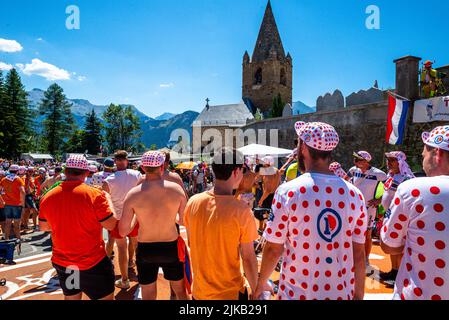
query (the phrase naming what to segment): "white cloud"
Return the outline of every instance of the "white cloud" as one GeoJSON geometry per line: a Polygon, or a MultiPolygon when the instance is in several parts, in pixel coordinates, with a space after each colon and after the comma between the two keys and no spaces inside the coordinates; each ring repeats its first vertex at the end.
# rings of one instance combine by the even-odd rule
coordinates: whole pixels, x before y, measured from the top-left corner
{"type": "Polygon", "coordinates": [[[38,41],[44,41],[44,39],[40,37],[40,38],[35,39],[38,41]]]}
{"type": "Polygon", "coordinates": [[[37,75],[43,77],[49,81],[64,80],[70,80],[71,76],[69,72],[63,69],[57,67],[53,65],[42,61],[36,58],[32,60],[31,64],[27,64],[25,65],[21,64],[17,64],[17,66],[24,74],[29,76],[33,75],[37,75]]]}
{"type": "Polygon", "coordinates": [[[162,88],[173,88],[175,86],[174,83],[168,83],[166,84],[160,84],[159,87],[162,88]]]}
{"type": "Polygon", "coordinates": [[[8,64],[5,63],[0,61],[0,71],[8,71],[12,69],[13,67],[12,65],[8,64]]]}
{"type": "Polygon", "coordinates": [[[21,44],[14,40],[9,40],[1,38],[0,39],[0,52],[5,52],[10,53],[19,52],[23,50],[23,48],[21,45],[21,44]]]}
{"type": "Polygon", "coordinates": [[[78,76],[77,79],[78,81],[82,82],[88,79],[86,78],[88,77],[82,76],[78,76]]]}

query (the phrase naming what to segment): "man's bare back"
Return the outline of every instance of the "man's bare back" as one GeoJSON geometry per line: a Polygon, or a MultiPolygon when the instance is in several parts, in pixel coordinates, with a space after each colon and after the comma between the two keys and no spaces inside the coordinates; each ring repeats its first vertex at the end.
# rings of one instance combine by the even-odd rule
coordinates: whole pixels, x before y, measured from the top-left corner
{"type": "Polygon", "coordinates": [[[187,190],[185,190],[184,184],[182,178],[176,173],[171,172],[166,170],[163,176],[164,180],[172,182],[177,184],[182,188],[184,192],[186,197],[188,198],[188,195],[187,190]]]}
{"type": "Polygon", "coordinates": [[[142,184],[132,189],[129,193],[125,201],[123,218],[129,219],[129,217],[135,215],[139,224],[139,228],[138,243],[173,242],[179,237],[176,226],[178,212],[180,217],[180,224],[182,224],[183,214],[186,203],[186,198],[183,189],[176,183],[162,179],[154,180],[150,180],[146,179],[142,184]]]}

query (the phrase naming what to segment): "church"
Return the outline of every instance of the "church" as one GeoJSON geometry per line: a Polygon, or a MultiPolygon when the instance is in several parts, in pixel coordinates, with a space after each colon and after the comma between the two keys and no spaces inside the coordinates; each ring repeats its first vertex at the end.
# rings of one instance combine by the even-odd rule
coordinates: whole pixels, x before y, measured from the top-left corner
{"type": "MultiPolygon", "coordinates": [[[[286,54],[283,45],[273,12],[270,0],[269,0],[265,12],[255,47],[252,56],[246,51],[243,56],[242,98],[241,103],[218,106],[210,106],[208,98],[206,106],[192,125],[193,139],[201,139],[205,130],[210,129],[216,129],[224,135],[225,129],[238,129],[256,120],[253,115],[257,112],[267,115],[272,108],[274,99],[280,95],[282,101],[284,105],[288,104],[292,105],[292,77],[293,65],[290,53],[286,54]]],[[[202,146],[208,145],[208,141],[203,141],[202,146]]]]}

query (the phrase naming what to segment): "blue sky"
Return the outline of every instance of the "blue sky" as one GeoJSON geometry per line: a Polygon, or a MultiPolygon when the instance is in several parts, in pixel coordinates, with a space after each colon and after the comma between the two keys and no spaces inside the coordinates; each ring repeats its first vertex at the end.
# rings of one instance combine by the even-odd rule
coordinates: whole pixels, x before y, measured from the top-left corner
{"type": "MultiPolygon", "coordinates": [[[[201,111],[208,96],[213,104],[235,103],[241,99],[242,54],[247,50],[252,54],[267,0],[77,0],[68,1],[62,0],[1,0],[0,35],[0,68],[19,65],[23,81],[28,90],[37,87],[45,90],[56,77],[69,98],[85,98],[95,104],[124,103],[133,104],[150,116],[156,116],[164,112],[180,113],[186,110],[201,111]],[[80,10],[80,30],[67,30],[65,26],[67,16],[66,6],[76,4],[80,10]],[[23,48],[14,52],[2,51],[1,39],[15,41],[23,48]]],[[[371,86],[377,78],[382,88],[395,87],[395,72],[394,59],[409,54],[436,61],[437,66],[449,64],[449,55],[447,15],[449,11],[449,1],[385,0],[272,0],[272,4],[285,49],[292,54],[294,65],[294,101],[300,100],[313,107],[319,95],[338,88],[346,95],[371,86]],[[369,30],[365,27],[366,7],[374,4],[380,8],[380,30],[369,30]],[[428,28],[424,27],[427,21],[431,21],[428,28]]]]}

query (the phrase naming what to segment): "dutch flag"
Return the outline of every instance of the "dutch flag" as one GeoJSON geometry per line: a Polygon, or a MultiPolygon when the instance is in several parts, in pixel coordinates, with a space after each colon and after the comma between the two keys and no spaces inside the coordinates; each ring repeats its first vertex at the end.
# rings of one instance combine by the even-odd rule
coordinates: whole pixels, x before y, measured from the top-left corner
{"type": "Polygon", "coordinates": [[[390,94],[389,99],[388,119],[386,140],[388,144],[395,145],[400,145],[403,143],[404,131],[406,123],[407,118],[408,110],[410,106],[410,101],[404,100],[394,97],[390,94]]]}

